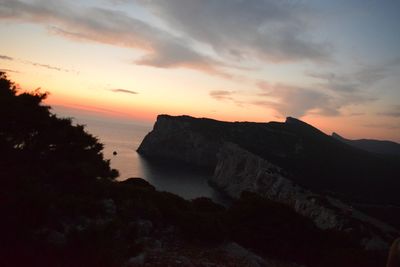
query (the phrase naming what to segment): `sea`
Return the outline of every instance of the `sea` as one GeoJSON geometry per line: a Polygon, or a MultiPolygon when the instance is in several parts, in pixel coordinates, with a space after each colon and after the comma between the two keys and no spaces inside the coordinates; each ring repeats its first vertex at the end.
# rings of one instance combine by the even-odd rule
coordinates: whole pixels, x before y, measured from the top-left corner
{"type": "Polygon", "coordinates": [[[98,138],[100,142],[104,145],[103,153],[105,159],[110,159],[111,167],[118,170],[120,175],[117,179],[121,181],[133,177],[143,178],[156,187],[157,190],[170,192],[178,195],[188,200],[200,197],[208,197],[219,203],[224,204],[226,201],[222,195],[209,186],[208,180],[212,173],[206,172],[199,169],[177,164],[170,164],[167,162],[153,162],[141,156],[136,151],[145,136],[152,130],[153,124],[146,122],[124,119],[124,120],[105,117],[82,114],[60,107],[55,107],[56,114],[61,117],[71,117],[74,124],[84,124],[86,131],[98,138]],[[115,150],[116,155],[112,154],[115,150]]]}

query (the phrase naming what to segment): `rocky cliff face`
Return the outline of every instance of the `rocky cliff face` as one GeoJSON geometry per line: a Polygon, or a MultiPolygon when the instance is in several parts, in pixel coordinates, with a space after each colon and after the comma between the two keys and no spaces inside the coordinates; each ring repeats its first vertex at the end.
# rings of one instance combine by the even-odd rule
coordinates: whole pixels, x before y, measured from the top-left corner
{"type": "MultiPolygon", "coordinates": [[[[396,229],[366,215],[337,199],[319,194],[308,189],[317,183],[320,191],[340,188],[339,192],[349,196],[362,190],[371,195],[375,189],[367,178],[376,177],[367,170],[383,170],[385,165],[379,165],[373,156],[345,145],[324,134],[314,127],[296,119],[290,118],[284,123],[228,123],[205,119],[198,119],[187,116],[176,117],[160,114],[152,131],[147,135],[138,149],[139,153],[148,157],[174,160],[216,170],[210,183],[231,197],[236,199],[245,191],[254,192],[266,198],[292,207],[296,212],[312,219],[319,228],[353,232],[355,236],[363,237],[362,243],[368,249],[386,248],[389,240],[399,233],[396,229]],[[360,180],[359,173],[367,175],[360,180]],[[296,182],[301,181],[303,186],[296,182]],[[285,172],[290,171],[290,176],[285,172]],[[355,179],[353,174],[357,174],[355,179]]],[[[379,186],[386,189],[391,187],[381,182],[379,186]]]]}
{"type": "Polygon", "coordinates": [[[344,217],[340,216],[335,207],[327,207],[331,205],[328,200],[324,199],[325,204],[321,202],[322,197],[314,194],[297,185],[287,178],[281,168],[249,152],[242,149],[235,144],[227,143],[221,149],[218,154],[218,163],[215,169],[214,175],[210,183],[214,185],[233,198],[239,198],[243,191],[248,191],[257,193],[262,196],[274,201],[286,204],[292,207],[299,213],[307,217],[312,218],[318,227],[322,229],[342,229],[345,224],[344,217]]]}
{"type": "Polygon", "coordinates": [[[153,129],[144,139],[138,149],[139,153],[147,157],[151,158],[168,159],[191,164],[198,166],[212,168],[217,164],[216,154],[219,149],[219,143],[215,140],[209,139],[202,134],[191,129],[191,122],[184,119],[191,119],[186,116],[174,117],[166,115],[159,115],[153,129]]]}
{"type": "Polygon", "coordinates": [[[364,238],[361,241],[366,249],[388,249],[388,241],[393,239],[399,232],[390,226],[353,209],[350,205],[346,204],[339,200],[334,198],[316,194],[292,182],[281,168],[247,151],[232,143],[226,143],[221,148],[218,154],[218,161],[213,178],[209,182],[233,198],[239,198],[242,192],[247,191],[256,193],[271,200],[288,205],[301,215],[311,218],[318,227],[322,229],[332,229],[343,231],[356,233],[364,238]]]}
{"type": "Polygon", "coordinates": [[[144,139],[137,151],[143,155],[148,157],[174,160],[212,169],[217,165],[217,153],[224,142],[231,142],[250,152],[283,168],[292,174],[291,179],[315,192],[334,191],[354,201],[372,204],[400,204],[400,197],[398,193],[400,172],[400,163],[394,160],[390,161],[383,157],[357,149],[341,142],[323,133],[311,125],[293,118],[288,118],[285,123],[275,122],[263,123],[241,122],[222,122],[204,118],[200,119],[187,116],[177,116],[159,115],[154,128],[144,139]]]}

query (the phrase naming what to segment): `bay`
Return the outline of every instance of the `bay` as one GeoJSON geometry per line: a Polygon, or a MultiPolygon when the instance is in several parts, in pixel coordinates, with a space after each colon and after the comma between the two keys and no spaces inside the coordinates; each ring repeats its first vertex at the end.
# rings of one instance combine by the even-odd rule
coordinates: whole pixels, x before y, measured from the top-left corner
{"type": "Polygon", "coordinates": [[[139,177],[146,180],[156,187],[157,190],[170,192],[178,195],[186,199],[191,199],[199,197],[207,197],[221,203],[221,195],[208,185],[207,181],[211,174],[192,167],[179,164],[172,164],[169,162],[156,162],[148,160],[140,155],[136,151],[146,134],[151,131],[152,127],[151,123],[132,120],[130,119],[116,119],[108,117],[94,116],[91,114],[82,114],[71,109],[60,107],[56,107],[52,109],[61,117],[72,117],[74,123],[85,125],[85,130],[98,138],[100,142],[104,144],[104,148],[103,152],[105,159],[110,159],[111,167],[118,170],[120,175],[117,179],[121,181],[131,177],[139,177]],[[116,151],[116,155],[112,154],[116,151]]]}

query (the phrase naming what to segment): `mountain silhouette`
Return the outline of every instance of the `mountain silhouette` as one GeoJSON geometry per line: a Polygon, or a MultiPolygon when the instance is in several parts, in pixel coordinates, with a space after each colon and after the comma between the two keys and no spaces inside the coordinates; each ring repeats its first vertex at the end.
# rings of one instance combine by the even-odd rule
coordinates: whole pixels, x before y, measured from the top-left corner
{"type": "Polygon", "coordinates": [[[397,143],[392,141],[368,139],[363,139],[353,140],[347,139],[334,132],[333,131],[332,136],[332,137],[342,142],[369,152],[396,156],[400,156],[400,144],[397,143]]]}

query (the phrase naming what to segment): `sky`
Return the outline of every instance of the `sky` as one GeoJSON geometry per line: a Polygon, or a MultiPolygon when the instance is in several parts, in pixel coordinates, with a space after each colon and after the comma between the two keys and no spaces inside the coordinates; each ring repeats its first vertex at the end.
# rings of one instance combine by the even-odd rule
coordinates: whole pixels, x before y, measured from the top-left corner
{"type": "Polygon", "coordinates": [[[329,134],[334,131],[348,138],[370,138],[400,141],[400,2],[396,0],[275,0],[85,0],[77,1],[55,0],[0,0],[0,68],[24,90],[40,89],[51,93],[46,102],[57,110],[74,110],[74,114],[90,112],[117,119],[121,118],[153,122],[158,114],[187,115],[231,121],[282,121],[288,116],[300,118],[329,134]]]}

